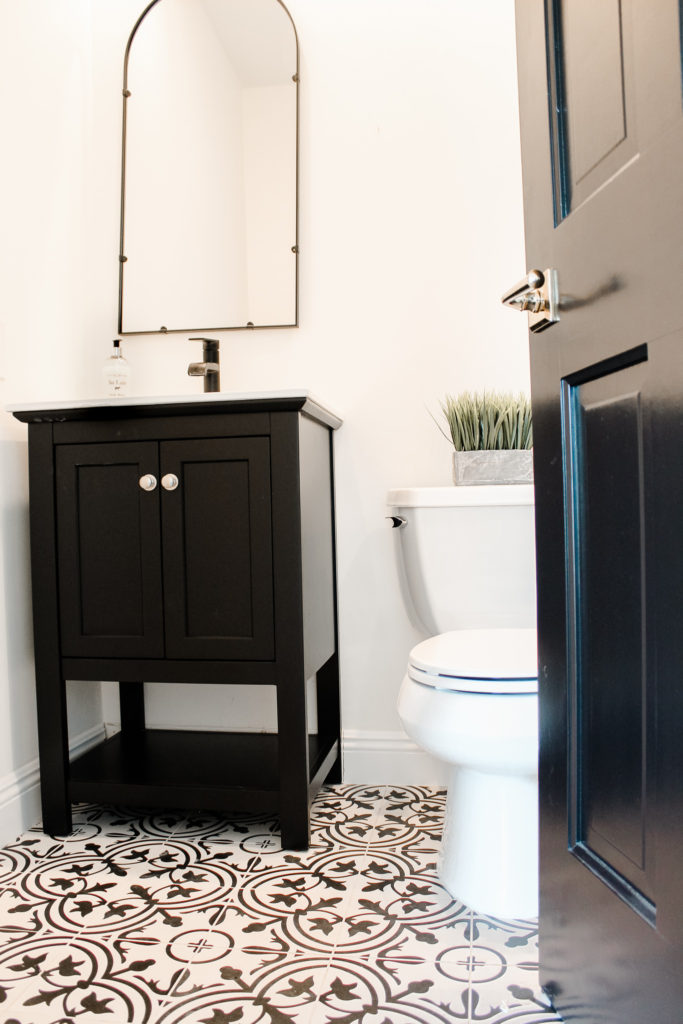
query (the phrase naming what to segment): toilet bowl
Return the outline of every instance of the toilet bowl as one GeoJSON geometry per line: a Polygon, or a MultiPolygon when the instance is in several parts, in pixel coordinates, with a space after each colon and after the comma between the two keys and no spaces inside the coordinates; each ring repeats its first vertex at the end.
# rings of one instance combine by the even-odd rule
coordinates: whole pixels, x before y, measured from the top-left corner
{"type": "Polygon", "coordinates": [[[430,754],[450,765],[445,822],[438,863],[439,878],[452,894],[472,909],[498,917],[523,919],[538,914],[537,706],[536,634],[534,629],[452,631],[422,642],[412,649],[399,695],[398,710],[407,735],[430,754]]]}
{"type": "Polygon", "coordinates": [[[407,600],[414,621],[433,636],[412,648],[399,696],[398,711],[407,735],[428,753],[448,765],[449,776],[445,826],[438,861],[439,878],[452,895],[476,911],[499,918],[535,917],[538,910],[538,857],[537,762],[538,750],[533,487],[528,485],[478,487],[416,488],[390,492],[388,501],[394,523],[401,525],[399,549],[407,600]]]}

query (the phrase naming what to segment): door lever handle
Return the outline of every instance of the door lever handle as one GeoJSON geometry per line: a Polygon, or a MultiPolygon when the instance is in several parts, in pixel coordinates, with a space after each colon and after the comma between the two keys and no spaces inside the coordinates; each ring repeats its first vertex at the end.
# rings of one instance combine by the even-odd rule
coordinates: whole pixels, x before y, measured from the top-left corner
{"type": "Polygon", "coordinates": [[[502,296],[502,303],[512,308],[529,313],[529,329],[536,334],[559,321],[559,295],[556,269],[549,268],[544,271],[533,269],[528,272],[525,278],[502,296]]]}

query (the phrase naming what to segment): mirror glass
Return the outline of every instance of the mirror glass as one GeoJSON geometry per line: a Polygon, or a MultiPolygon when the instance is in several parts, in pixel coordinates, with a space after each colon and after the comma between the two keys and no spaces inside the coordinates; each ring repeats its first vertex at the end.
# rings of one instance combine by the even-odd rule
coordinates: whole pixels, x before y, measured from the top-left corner
{"type": "Polygon", "coordinates": [[[120,264],[119,333],[126,334],[297,325],[297,242],[298,47],[295,29],[288,11],[279,0],[155,0],[144,11],[130,35],[125,60],[120,264]]]}

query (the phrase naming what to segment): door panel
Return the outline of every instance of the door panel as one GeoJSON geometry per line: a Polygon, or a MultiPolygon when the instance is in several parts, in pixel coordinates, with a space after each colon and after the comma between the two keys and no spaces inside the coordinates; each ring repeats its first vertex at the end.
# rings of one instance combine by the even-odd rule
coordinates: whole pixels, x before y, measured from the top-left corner
{"type": "Polygon", "coordinates": [[[683,997],[683,748],[681,741],[683,649],[680,610],[683,606],[683,485],[680,467],[683,448],[683,121],[680,6],[677,0],[608,0],[598,5],[576,0],[517,0],[517,28],[527,267],[557,268],[560,322],[530,338],[532,397],[534,415],[540,707],[540,976],[566,1021],[611,1024],[680,1020],[683,997]]]}
{"type": "Polygon", "coordinates": [[[158,491],[146,492],[139,487],[139,478],[148,473],[158,476],[157,444],[141,443],[66,445],[56,447],[56,474],[60,601],[64,657],[159,657],[164,654],[161,597],[161,564],[158,491]]]}
{"type": "Polygon", "coordinates": [[[563,402],[568,519],[569,639],[569,689],[573,739],[570,750],[569,844],[575,855],[642,913],[654,920],[652,880],[648,790],[653,791],[652,745],[648,741],[654,709],[654,671],[646,656],[646,545],[648,541],[647,515],[650,499],[642,387],[647,374],[647,351],[644,347],[616,362],[591,368],[564,381],[563,402]]]}
{"type": "Polygon", "coordinates": [[[175,491],[161,491],[164,546],[164,585],[166,620],[166,649],[168,657],[240,660],[272,660],[274,653],[269,439],[260,437],[162,442],[161,447],[161,474],[176,474],[180,483],[175,491]]]}
{"type": "Polygon", "coordinates": [[[590,0],[574,0],[562,5],[562,28],[564,60],[568,85],[567,107],[573,184],[578,186],[626,137],[626,107],[624,65],[624,38],[620,0],[604,0],[597,6],[590,0]],[[593,31],[587,35],[584,28],[588,17],[593,23],[593,31]]]}
{"type": "Polygon", "coordinates": [[[557,102],[551,109],[551,131],[558,139],[556,194],[557,222],[584,202],[637,153],[632,40],[631,0],[602,0],[598,5],[591,0],[556,1],[548,6],[550,35],[554,43],[551,68],[557,102]]]}
{"type": "Polygon", "coordinates": [[[250,537],[249,468],[247,460],[184,462],[183,469],[184,507],[185,521],[186,624],[188,637],[200,637],[208,635],[251,635],[253,631],[253,615],[251,601],[244,600],[244,592],[250,589],[251,575],[250,537]],[[212,597],[217,591],[223,594],[219,602],[212,597]],[[213,500],[206,502],[206,494],[211,494],[213,500]]]}

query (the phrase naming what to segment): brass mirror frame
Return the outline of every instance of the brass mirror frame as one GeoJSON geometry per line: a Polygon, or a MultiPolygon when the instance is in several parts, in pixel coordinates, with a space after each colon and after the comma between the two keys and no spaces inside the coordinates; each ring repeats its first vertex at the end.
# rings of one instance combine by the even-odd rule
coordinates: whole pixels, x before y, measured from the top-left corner
{"type": "Polygon", "coordinates": [[[127,258],[125,254],[125,204],[127,121],[127,101],[131,94],[128,88],[128,70],[131,47],[138,29],[147,15],[161,0],[151,0],[136,21],[128,39],[124,56],[122,129],[120,215],[118,327],[120,336],[135,336],[153,334],[180,334],[201,331],[215,332],[220,331],[296,328],[299,324],[299,164],[300,52],[298,35],[292,15],[282,0],[274,0],[286,13],[293,29],[296,52],[296,70],[292,78],[296,86],[295,104],[295,244],[291,247],[295,258],[294,303],[294,323],[258,325],[251,323],[232,326],[193,326],[185,328],[168,328],[164,326],[157,329],[130,331],[123,331],[123,295],[124,269],[127,258]]]}

